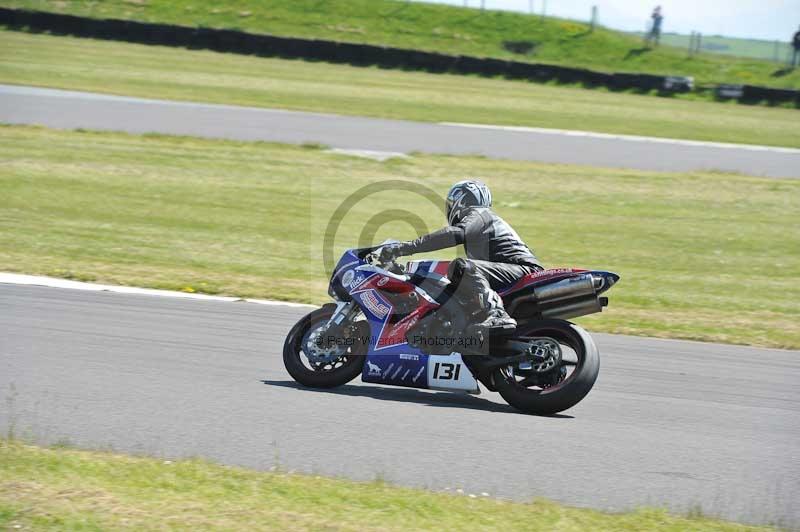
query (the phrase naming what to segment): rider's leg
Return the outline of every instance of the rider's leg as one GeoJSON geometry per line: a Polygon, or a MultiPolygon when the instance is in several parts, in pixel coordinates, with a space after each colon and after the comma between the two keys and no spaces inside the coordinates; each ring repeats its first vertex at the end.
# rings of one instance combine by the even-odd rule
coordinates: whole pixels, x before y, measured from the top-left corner
{"type": "Polygon", "coordinates": [[[480,276],[487,280],[492,290],[491,299],[492,309],[489,313],[505,318],[512,319],[507,313],[504,308],[502,299],[497,292],[510,287],[524,276],[543,269],[539,266],[531,266],[515,264],[493,262],[477,260],[473,260],[472,264],[480,276]]]}
{"type": "Polygon", "coordinates": [[[513,329],[516,325],[516,321],[508,315],[503,306],[502,300],[493,287],[505,286],[534,270],[525,266],[471,260],[460,258],[452,261],[448,275],[454,287],[454,297],[466,308],[477,308],[479,314],[477,327],[488,329],[513,329]]]}
{"type": "Polygon", "coordinates": [[[500,291],[510,287],[520,279],[526,275],[544,269],[539,266],[531,266],[515,264],[494,262],[479,260],[471,260],[472,263],[483,277],[487,279],[492,289],[496,291],[500,291]]]}

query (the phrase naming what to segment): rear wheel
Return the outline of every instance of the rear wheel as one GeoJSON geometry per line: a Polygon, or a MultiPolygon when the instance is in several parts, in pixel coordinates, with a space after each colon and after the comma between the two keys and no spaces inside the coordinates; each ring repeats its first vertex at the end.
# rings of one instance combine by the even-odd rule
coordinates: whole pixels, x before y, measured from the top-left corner
{"type": "Polygon", "coordinates": [[[285,341],[283,353],[284,365],[291,376],[298,382],[306,386],[320,388],[329,388],[344,385],[361,373],[366,353],[366,321],[358,321],[348,328],[341,337],[337,337],[337,342],[328,344],[320,337],[335,309],[335,305],[326,305],[302,318],[290,331],[285,341]]]}
{"type": "Polygon", "coordinates": [[[598,350],[590,335],[580,327],[564,320],[542,320],[517,330],[524,337],[547,338],[540,342],[547,356],[545,362],[534,364],[515,364],[501,367],[494,371],[493,378],[496,389],[509,404],[526,413],[542,415],[550,415],[570,408],[582,400],[589,392],[597,379],[600,363],[598,350]]]}

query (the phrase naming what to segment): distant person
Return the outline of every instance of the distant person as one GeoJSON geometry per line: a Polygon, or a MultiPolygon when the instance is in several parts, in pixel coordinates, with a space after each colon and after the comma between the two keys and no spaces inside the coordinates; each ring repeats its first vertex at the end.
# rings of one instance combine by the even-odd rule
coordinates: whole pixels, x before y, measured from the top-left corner
{"type": "Polygon", "coordinates": [[[661,10],[661,5],[656,6],[651,15],[651,28],[645,40],[649,43],[654,42],[657,47],[660,42],[661,29],[663,20],[663,16],[661,10]]]}
{"type": "Polygon", "coordinates": [[[800,27],[797,32],[794,34],[792,42],[793,50],[793,55],[791,64],[792,68],[798,66],[798,59],[800,59],[800,27]]]}

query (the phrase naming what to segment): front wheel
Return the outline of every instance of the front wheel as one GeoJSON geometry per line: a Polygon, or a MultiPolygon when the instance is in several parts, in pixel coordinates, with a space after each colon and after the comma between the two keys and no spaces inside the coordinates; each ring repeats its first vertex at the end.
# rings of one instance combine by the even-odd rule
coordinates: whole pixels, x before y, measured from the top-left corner
{"type": "Polygon", "coordinates": [[[582,400],[589,392],[597,379],[600,363],[599,352],[591,336],[581,327],[563,320],[542,320],[517,329],[522,336],[551,339],[557,343],[560,353],[554,349],[553,363],[536,366],[518,364],[500,367],[493,372],[493,379],[497,390],[510,405],[526,413],[541,415],[551,415],[570,408],[582,400]]]}
{"type": "Polygon", "coordinates": [[[288,373],[298,382],[306,386],[318,388],[330,388],[344,385],[361,373],[364,362],[366,350],[365,340],[367,336],[363,329],[367,326],[365,321],[355,322],[347,331],[347,335],[337,339],[338,341],[328,345],[319,337],[335,310],[335,305],[326,305],[302,318],[290,331],[284,343],[283,360],[288,373]]]}

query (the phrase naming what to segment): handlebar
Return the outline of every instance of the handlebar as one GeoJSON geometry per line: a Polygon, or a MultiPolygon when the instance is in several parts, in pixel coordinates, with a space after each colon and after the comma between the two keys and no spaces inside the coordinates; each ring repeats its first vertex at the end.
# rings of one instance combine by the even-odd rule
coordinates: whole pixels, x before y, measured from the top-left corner
{"type": "Polygon", "coordinates": [[[382,245],[366,255],[365,260],[370,264],[387,270],[395,274],[399,274],[401,275],[405,273],[405,268],[393,258],[386,262],[381,261],[380,257],[382,248],[382,245]]]}

